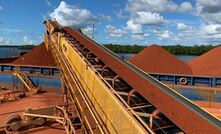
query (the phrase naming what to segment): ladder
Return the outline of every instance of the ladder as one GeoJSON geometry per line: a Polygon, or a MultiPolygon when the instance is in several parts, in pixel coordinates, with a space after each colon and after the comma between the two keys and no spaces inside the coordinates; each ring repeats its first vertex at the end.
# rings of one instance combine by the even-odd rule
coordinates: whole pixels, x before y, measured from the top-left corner
{"type": "Polygon", "coordinates": [[[31,92],[31,94],[35,94],[39,91],[39,87],[35,86],[25,73],[25,72],[22,71],[20,67],[16,67],[16,69],[14,71],[14,75],[18,76],[19,80],[20,79],[27,89],[27,90],[31,92]]]}

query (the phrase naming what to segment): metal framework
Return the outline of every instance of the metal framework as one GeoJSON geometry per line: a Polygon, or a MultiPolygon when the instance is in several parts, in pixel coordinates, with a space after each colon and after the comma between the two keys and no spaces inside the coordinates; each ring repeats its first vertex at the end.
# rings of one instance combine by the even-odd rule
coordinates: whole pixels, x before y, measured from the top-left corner
{"type": "MultiPolygon", "coordinates": [[[[153,114],[157,109],[140,95],[139,94],[139,93],[129,95],[131,91],[135,91],[134,89],[121,78],[110,68],[92,53],[85,48],[84,48],[76,42],[70,42],[70,40],[74,40],[72,38],[68,37],[66,37],[67,33],[64,36],[68,43],[78,45],[80,46],[76,46],[76,51],[90,63],[87,63],[88,67],[92,67],[97,74],[102,74],[100,77],[110,89],[117,98],[125,107],[128,111],[130,111],[140,125],[145,128],[147,132],[151,133],[155,132],[158,133],[169,133],[167,132],[173,133],[179,132],[183,131],[181,130],[164,116],[165,115],[158,116],[153,114]],[[127,103],[128,98],[132,103],[133,104],[127,104],[127,103]],[[133,95],[132,97],[130,96],[133,95]]],[[[160,113],[157,114],[160,115],[160,113]]]]}
{"type": "Polygon", "coordinates": [[[48,106],[50,107],[33,108],[25,110],[23,114],[24,118],[23,120],[20,115],[14,115],[8,118],[5,125],[0,127],[0,129],[4,127],[7,131],[12,132],[18,131],[25,127],[29,127],[30,128],[34,126],[42,126],[47,123],[51,123],[52,124],[57,122],[64,126],[65,130],[67,134],[70,134],[82,132],[84,131],[75,130],[80,126],[78,117],[74,115],[75,111],[74,113],[75,110],[68,108],[70,109],[66,110],[65,106],[48,106]]]}
{"type": "Polygon", "coordinates": [[[180,82],[181,77],[182,78],[184,78],[187,80],[186,84],[183,85],[193,86],[202,86],[211,87],[215,87],[219,88],[221,85],[221,78],[219,77],[200,76],[194,75],[188,75],[172,74],[163,74],[151,73],[147,73],[150,75],[160,81],[164,83],[172,84],[177,85],[182,85],[180,82]]]}
{"type": "Polygon", "coordinates": [[[60,73],[58,69],[56,68],[58,67],[42,66],[38,66],[26,65],[22,65],[6,64],[0,64],[0,73],[10,73],[17,69],[19,67],[21,70],[29,74],[30,75],[41,75],[60,76],[60,73]]]}
{"type": "Polygon", "coordinates": [[[6,102],[9,101],[16,100],[16,99],[25,97],[27,95],[33,94],[37,94],[37,93],[40,89],[39,87],[35,86],[26,74],[18,67],[13,71],[13,86],[12,90],[9,90],[9,92],[1,94],[0,95],[0,103],[6,102]],[[18,78],[20,79],[24,86],[24,88],[27,90],[23,91],[19,90],[18,83],[18,78]]]}
{"type": "Polygon", "coordinates": [[[47,29],[45,33],[45,43],[50,51],[51,50],[55,58],[67,87],[68,96],[75,105],[82,125],[88,133],[185,133],[205,133],[209,132],[214,133],[220,133],[221,122],[217,119],[188,100],[145,73],[121,59],[108,50],[94,42],[81,33],[68,27],[62,27],[55,22],[50,20],[45,22],[47,29]]]}
{"type": "Polygon", "coordinates": [[[24,73],[18,66],[14,72],[14,75],[17,75],[18,77],[22,82],[28,91],[29,91],[33,94],[36,94],[38,92],[39,88],[40,87],[35,86],[25,73],[24,73]]]}

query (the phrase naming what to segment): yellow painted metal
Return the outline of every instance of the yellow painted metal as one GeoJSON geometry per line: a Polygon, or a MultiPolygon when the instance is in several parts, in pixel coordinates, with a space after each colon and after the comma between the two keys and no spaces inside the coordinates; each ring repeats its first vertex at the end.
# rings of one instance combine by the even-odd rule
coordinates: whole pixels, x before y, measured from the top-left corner
{"type": "Polygon", "coordinates": [[[83,93],[81,90],[81,89],[78,84],[79,82],[75,80],[75,77],[72,72],[73,70],[69,68],[67,64],[65,59],[63,59],[63,57],[60,51],[56,51],[56,46],[52,45],[52,52],[60,69],[60,70],[62,73],[63,78],[68,82],[66,86],[68,86],[70,90],[68,91],[70,92],[72,97],[71,98],[74,103],[77,104],[79,111],[79,112],[81,115],[81,119],[84,120],[84,125],[85,123],[87,130],[88,128],[87,132],[98,134],[100,133],[103,134],[105,133],[102,128],[102,127],[98,122],[98,121],[93,113],[91,108],[83,94],[83,93]],[[91,115],[93,119],[94,119],[96,124],[95,128],[92,129],[92,126],[90,126],[91,120],[89,116],[89,120],[87,116],[84,114],[88,112],[88,109],[91,113],[91,115]],[[83,99],[78,98],[76,94],[81,94],[82,98],[83,99]],[[85,103],[87,107],[87,108],[81,104],[84,103],[85,103]]]}
{"type": "MultiPolygon", "coordinates": [[[[49,42],[48,36],[45,36],[44,40],[45,42],[46,49],[49,50],[49,46],[47,45],[51,44],[49,42]]],[[[46,32],[45,35],[47,34],[46,32]]]]}
{"type": "Polygon", "coordinates": [[[106,126],[106,127],[110,133],[115,133],[134,134],[147,133],[145,129],[137,122],[130,112],[130,111],[123,107],[122,103],[115,97],[111,91],[102,80],[95,72],[93,68],[87,65],[89,64],[85,61],[85,60],[76,50],[73,46],[66,41],[63,37],[59,36],[58,43],[59,41],[59,47],[66,58],[71,67],[72,70],[74,71],[77,78],[79,82],[80,83],[90,99],[97,112],[106,126]]]}
{"type": "Polygon", "coordinates": [[[33,85],[33,84],[26,74],[25,74],[18,66],[14,72],[14,74],[18,76],[18,77],[29,91],[30,91],[34,94],[37,93],[38,89],[39,88],[33,85]]]}

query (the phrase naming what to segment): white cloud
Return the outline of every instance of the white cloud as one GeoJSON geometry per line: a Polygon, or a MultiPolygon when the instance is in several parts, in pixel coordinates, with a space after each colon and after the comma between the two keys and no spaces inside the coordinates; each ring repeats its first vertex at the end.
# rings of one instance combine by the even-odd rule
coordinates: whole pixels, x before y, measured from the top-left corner
{"type": "Polygon", "coordinates": [[[107,16],[102,14],[99,14],[100,17],[104,20],[110,22],[112,21],[112,17],[108,15],[107,16]]]}
{"type": "Polygon", "coordinates": [[[207,25],[204,25],[201,29],[202,32],[208,34],[220,34],[221,32],[221,24],[211,24],[207,25]]]}
{"type": "Polygon", "coordinates": [[[84,28],[83,27],[83,32],[88,33],[92,33],[96,31],[97,30],[92,28],[94,27],[89,26],[84,28]]]}
{"type": "MultiPolygon", "coordinates": [[[[210,44],[216,42],[221,42],[221,24],[210,24],[206,25],[204,24],[197,28],[193,28],[192,26],[192,29],[185,30],[181,33],[179,33],[177,37],[180,39],[180,42],[184,42],[191,43],[195,42],[199,44],[210,44]]],[[[183,28],[185,29],[185,25],[183,28]]]]}
{"type": "Polygon", "coordinates": [[[165,32],[159,33],[158,32],[158,36],[162,39],[162,38],[165,39],[172,38],[170,37],[174,34],[168,30],[163,31],[165,32]]]}
{"type": "MultiPolygon", "coordinates": [[[[134,39],[138,40],[142,40],[144,39],[143,34],[147,33],[148,29],[150,30],[153,28],[160,28],[164,29],[166,27],[170,27],[168,25],[170,21],[164,18],[163,13],[173,12],[171,13],[180,12],[190,12],[194,9],[193,8],[192,4],[189,2],[184,2],[180,4],[175,3],[173,0],[128,0],[126,5],[124,11],[126,11],[129,15],[130,16],[127,22],[126,21],[127,27],[126,27],[130,32],[131,30],[131,37],[134,39]]],[[[174,35],[173,34],[170,30],[164,30],[157,33],[154,33],[161,39],[166,39],[170,38],[174,35]]],[[[185,25],[186,26],[185,28],[189,30],[193,27],[185,25]]]]}
{"type": "Polygon", "coordinates": [[[5,39],[3,37],[0,37],[0,42],[1,42],[5,39]]]}
{"type": "Polygon", "coordinates": [[[126,11],[134,13],[142,11],[151,12],[155,12],[159,13],[164,12],[173,12],[177,11],[182,12],[188,12],[192,11],[193,7],[191,3],[189,2],[184,2],[179,5],[174,2],[171,0],[128,0],[128,2],[125,8],[126,10],[126,11]]]}
{"type": "Polygon", "coordinates": [[[192,27],[187,25],[183,23],[177,23],[177,29],[180,30],[184,31],[187,30],[191,30],[192,28],[192,27]]]}
{"type": "Polygon", "coordinates": [[[216,39],[220,41],[221,39],[221,34],[214,34],[216,35],[212,35],[207,38],[213,39],[216,39]]]}
{"type": "Polygon", "coordinates": [[[221,1],[219,0],[209,0],[211,1],[205,0],[196,0],[196,3],[198,11],[201,12],[214,13],[219,12],[221,11],[220,6],[221,8],[221,1]]]}
{"type": "Polygon", "coordinates": [[[146,39],[141,35],[131,35],[131,37],[135,40],[142,41],[146,39]]]}
{"type": "Polygon", "coordinates": [[[104,16],[104,19],[110,22],[111,20],[112,22],[112,17],[110,16],[104,16]]]}
{"type": "Polygon", "coordinates": [[[119,28],[117,28],[111,25],[107,25],[105,31],[106,32],[108,36],[113,37],[122,37],[126,35],[128,33],[124,30],[119,28]]]}
{"type": "Polygon", "coordinates": [[[146,33],[142,35],[131,35],[131,37],[135,40],[140,41],[144,41],[149,35],[150,34],[146,33]]]}
{"type": "Polygon", "coordinates": [[[93,23],[96,19],[96,18],[91,12],[86,9],[82,9],[74,5],[69,5],[67,4],[63,1],[62,0],[60,4],[51,14],[50,12],[50,16],[52,19],[56,19],[58,22],[59,23],[63,25],[69,26],[82,27],[86,27],[87,24],[89,24],[93,23]]]}
{"type": "Polygon", "coordinates": [[[12,33],[24,33],[25,31],[20,29],[16,29],[8,28],[3,28],[2,31],[12,33]]]}
{"type": "Polygon", "coordinates": [[[124,14],[124,13],[122,9],[120,9],[120,10],[115,12],[115,13],[117,17],[117,18],[122,19],[124,19],[129,18],[125,15],[124,14]]]}
{"type": "Polygon", "coordinates": [[[0,45],[9,45],[10,44],[10,40],[3,37],[0,37],[0,45]]]}
{"type": "Polygon", "coordinates": [[[88,26],[84,28],[83,29],[83,33],[92,38],[94,38],[94,35],[96,32],[97,31],[95,27],[94,29],[93,26],[89,25],[91,26],[88,26]]]}
{"type": "Polygon", "coordinates": [[[52,4],[50,0],[45,0],[45,3],[50,7],[52,7],[52,4]]]}
{"type": "Polygon", "coordinates": [[[132,34],[143,34],[142,26],[139,24],[134,24],[133,20],[132,19],[126,22],[127,26],[127,29],[130,30],[131,30],[132,34]]]}
{"type": "Polygon", "coordinates": [[[163,17],[164,16],[159,16],[161,15],[157,13],[147,12],[142,11],[140,12],[135,13],[137,14],[137,16],[134,20],[134,22],[138,23],[139,24],[143,24],[141,25],[146,24],[161,24],[166,22],[163,17]]]}
{"type": "Polygon", "coordinates": [[[34,43],[32,39],[31,40],[28,36],[24,36],[23,38],[23,42],[25,45],[29,45],[34,43]]]}
{"type": "Polygon", "coordinates": [[[181,12],[191,12],[193,9],[193,7],[191,3],[189,2],[184,2],[182,3],[181,4],[179,10],[181,12]]]}
{"type": "Polygon", "coordinates": [[[197,14],[205,20],[211,23],[221,23],[221,0],[196,0],[196,8],[197,14]]]}
{"type": "Polygon", "coordinates": [[[177,4],[170,0],[128,0],[128,2],[126,6],[126,11],[132,12],[136,13],[135,12],[143,11],[152,12],[161,12],[170,11],[168,12],[172,11],[173,12],[177,10],[178,6],[177,4]]]}
{"type": "Polygon", "coordinates": [[[184,34],[183,33],[179,33],[178,36],[184,36],[184,34]]]}

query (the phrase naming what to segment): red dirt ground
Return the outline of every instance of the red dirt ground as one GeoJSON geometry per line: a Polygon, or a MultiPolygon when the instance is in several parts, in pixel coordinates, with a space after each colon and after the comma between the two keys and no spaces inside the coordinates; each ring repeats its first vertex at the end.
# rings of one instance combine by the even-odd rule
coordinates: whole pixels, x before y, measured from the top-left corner
{"type": "Polygon", "coordinates": [[[66,134],[65,130],[63,126],[59,124],[54,124],[56,125],[49,126],[45,126],[36,128],[21,132],[17,133],[18,134],[66,134]]]}
{"type": "Polygon", "coordinates": [[[194,75],[198,75],[211,76],[221,76],[221,64],[220,60],[221,56],[221,46],[219,46],[200,56],[188,62],[187,62],[190,66],[192,69],[194,75]]]}
{"type": "Polygon", "coordinates": [[[46,47],[44,42],[42,43],[38,46],[33,49],[29,52],[20,57],[16,60],[13,62],[11,63],[14,64],[19,65],[23,65],[40,66],[51,66],[55,67],[56,65],[56,64],[50,51],[48,51],[47,52],[46,47]]]}
{"type": "Polygon", "coordinates": [[[170,53],[159,46],[157,45],[150,45],[140,52],[128,60],[130,62],[135,65],[139,68],[148,73],[156,73],[183,74],[192,74],[192,71],[190,67],[185,63],[180,60],[170,53]]]}
{"type": "MultiPolygon", "coordinates": [[[[32,108],[43,107],[53,105],[62,105],[63,103],[63,97],[61,94],[51,93],[44,93],[46,94],[33,95],[22,99],[16,100],[18,101],[9,102],[1,104],[0,105],[0,126],[4,125],[6,119],[12,115],[16,114],[20,114],[21,115],[23,111],[24,110],[28,108],[32,108]]],[[[49,128],[41,132],[47,131],[44,133],[49,133],[49,132],[53,133],[55,130],[51,128],[49,128]]],[[[34,132],[38,133],[35,131],[34,131],[34,132]]]]}

